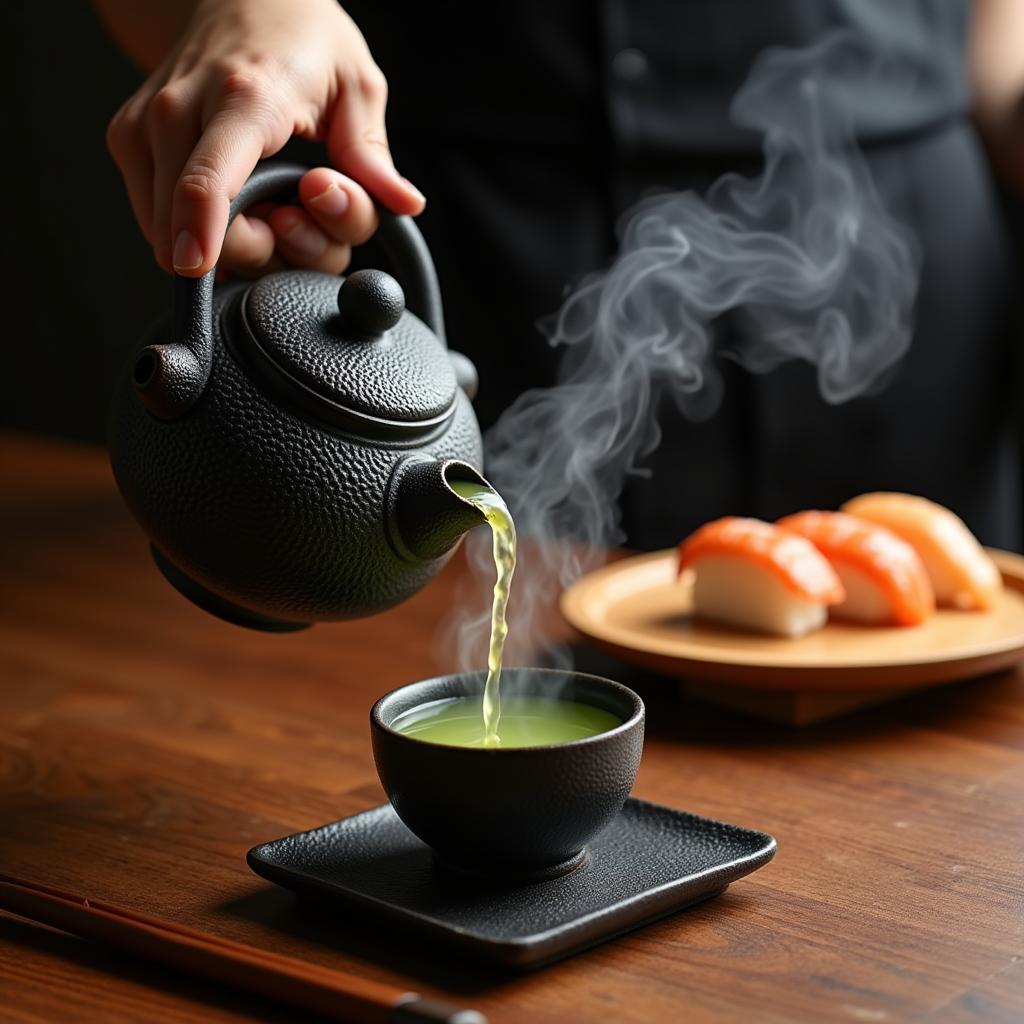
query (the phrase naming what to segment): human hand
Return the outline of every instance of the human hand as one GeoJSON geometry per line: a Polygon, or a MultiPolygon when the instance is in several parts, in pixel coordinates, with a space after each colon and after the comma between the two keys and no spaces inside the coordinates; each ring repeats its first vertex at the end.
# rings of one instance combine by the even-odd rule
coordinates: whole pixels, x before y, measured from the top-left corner
{"type": "Polygon", "coordinates": [[[1018,0],[974,0],[971,6],[969,42],[967,57],[975,118],[995,169],[1005,184],[1024,194],[1024,45],[1024,5],[1018,0]]]}
{"type": "Polygon", "coordinates": [[[119,111],[108,128],[108,147],[122,173],[138,223],[163,269],[191,277],[202,276],[219,262],[220,267],[252,272],[283,263],[338,273],[348,265],[351,248],[370,237],[378,225],[373,198],[398,214],[418,214],[425,198],[393,168],[384,126],[387,86],[355,24],[333,0],[200,0],[182,35],[164,61],[119,111]],[[334,168],[311,169],[299,184],[300,207],[263,204],[235,218],[225,239],[229,205],[259,160],[277,153],[292,134],[324,142],[334,168]]]}

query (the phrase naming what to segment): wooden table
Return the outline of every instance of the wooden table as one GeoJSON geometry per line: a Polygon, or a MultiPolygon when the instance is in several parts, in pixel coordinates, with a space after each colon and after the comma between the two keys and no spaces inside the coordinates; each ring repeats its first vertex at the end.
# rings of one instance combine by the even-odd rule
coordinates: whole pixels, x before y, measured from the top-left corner
{"type": "MultiPolygon", "coordinates": [[[[188,605],[159,576],[116,493],[102,452],[7,435],[0,447],[0,871],[38,879],[222,935],[411,987],[486,1012],[490,1021],[1021,1021],[1024,1015],[1024,670],[952,686],[797,732],[686,704],[666,680],[639,680],[649,711],[648,737],[635,795],[774,833],[780,842],[776,861],[718,898],[531,975],[510,977],[462,963],[328,908],[313,913],[247,870],[244,852],[256,843],[370,808],[383,800],[370,755],[366,712],[378,694],[437,669],[435,635],[461,570],[459,562],[404,607],[373,619],[286,636],[259,635],[222,624],[188,605]]],[[[257,1001],[95,948],[63,934],[0,915],[0,1021],[288,1021],[295,1017],[257,1001]]]]}

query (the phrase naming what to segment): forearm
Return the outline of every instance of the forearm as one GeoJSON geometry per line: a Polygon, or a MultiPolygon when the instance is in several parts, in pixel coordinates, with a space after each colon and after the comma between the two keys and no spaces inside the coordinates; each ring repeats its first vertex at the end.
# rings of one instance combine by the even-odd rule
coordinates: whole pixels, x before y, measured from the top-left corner
{"type": "Polygon", "coordinates": [[[148,73],[154,70],[172,49],[201,0],[129,0],[93,0],[96,11],[116,45],[141,69],[148,73]]]}
{"type": "Polygon", "coordinates": [[[973,0],[968,57],[970,79],[973,92],[976,121],[989,149],[996,168],[1012,185],[1024,188],[1024,0],[973,0]]]}

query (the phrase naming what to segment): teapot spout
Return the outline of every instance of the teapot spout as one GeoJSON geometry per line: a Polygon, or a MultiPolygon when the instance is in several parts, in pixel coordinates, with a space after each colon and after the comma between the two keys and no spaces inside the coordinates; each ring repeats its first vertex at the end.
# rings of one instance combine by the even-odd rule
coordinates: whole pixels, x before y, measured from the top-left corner
{"type": "Polygon", "coordinates": [[[457,460],[441,460],[413,455],[396,466],[388,488],[388,532],[392,545],[401,557],[415,561],[433,561],[447,554],[469,530],[486,522],[482,512],[454,491],[450,484],[458,479],[487,484],[482,475],[467,463],[457,460]]]}

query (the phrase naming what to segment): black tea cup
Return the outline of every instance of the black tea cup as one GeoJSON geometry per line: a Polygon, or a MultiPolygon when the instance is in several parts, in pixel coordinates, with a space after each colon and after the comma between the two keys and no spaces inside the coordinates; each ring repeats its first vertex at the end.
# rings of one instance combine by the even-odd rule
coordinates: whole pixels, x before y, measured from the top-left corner
{"type": "Polygon", "coordinates": [[[439,744],[399,732],[391,726],[400,715],[422,705],[444,699],[482,696],[486,672],[459,673],[408,684],[382,697],[370,711],[372,742],[377,771],[394,809],[406,826],[431,848],[442,865],[473,875],[522,881],[554,877],[578,867],[586,859],[586,846],[620,811],[634,783],[642,751],[645,710],[640,697],[622,684],[596,676],[564,670],[509,668],[502,673],[502,693],[548,697],[582,703],[608,711],[622,723],[605,732],[565,742],[531,747],[488,748],[439,744]]]}

